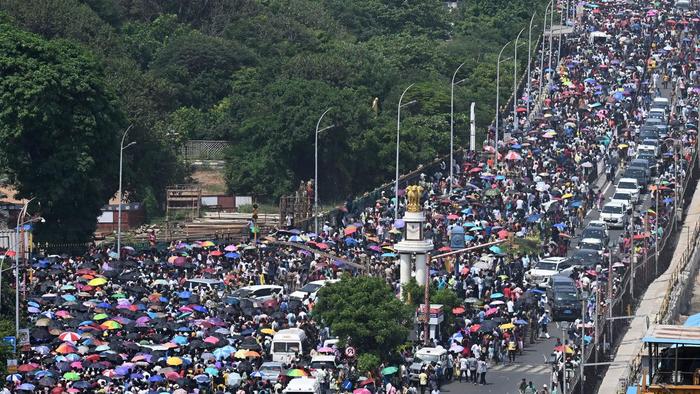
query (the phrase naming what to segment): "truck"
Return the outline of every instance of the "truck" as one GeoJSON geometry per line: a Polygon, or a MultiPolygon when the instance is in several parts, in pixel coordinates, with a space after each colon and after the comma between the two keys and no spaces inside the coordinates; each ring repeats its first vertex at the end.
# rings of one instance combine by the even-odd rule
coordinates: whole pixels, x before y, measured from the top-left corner
{"type": "Polygon", "coordinates": [[[423,368],[431,364],[438,373],[438,377],[444,377],[447,366],[447,359],[448,351],[441,346],[435,347],[424,347],[416,351],[413,357],[413,361],[409,369],[409,377],[411,381],[417,381],[423,368]]]}

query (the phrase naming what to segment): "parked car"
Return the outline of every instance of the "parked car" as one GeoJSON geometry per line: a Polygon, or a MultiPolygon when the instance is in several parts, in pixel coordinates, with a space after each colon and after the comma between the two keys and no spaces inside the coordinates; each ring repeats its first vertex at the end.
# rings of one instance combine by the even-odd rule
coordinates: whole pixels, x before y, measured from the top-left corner
{"type": "Polygon", "coordinates": [[[321,280],[313,281],[308,283],[300,289],[290,294],[289,298],[295,298],[300,300],[304,300],[308,296],[311,300],[315,300],[317,296],[318,291],[327,284],[339,282],[339,279],[329,279],[327,280],[321,280]]]}
{"type": "Polygon", "coordinates": [[[284,293],[284,289],[282,286],[272,285],[254,285],[250,286],[242,287],[233,292],[233,296],[240,298],[248,298],[253,299],[259,301],[264,301],[271,300],[284,293]]]}
{"type": "Polygon", "coordinates": [[[631,193],[627,192],[620,191],[616,191],[610,198],[610,202],[619,203],[621,203],[629,207],[635,205],[635,202],[631,193]]]}
{"type": "Polygon", "coordinates": [[[283,364],[279,362],[269,361],[261,363],[259,370],[263,375],[263,380],[269,380],[271,384],[276,384],[280,376],[284,376],[286,372],[283,364]]]}
{"type": "Polygon", "coordinates": [[[597,250],[585,249],[579,249],[572,254],[569,258],[572,267],[577,267],[583,269],[592,269],[602,262],[602,257],[597,250]]]}
{"type": "Polygon", "coordinates": [[[581,240],[590,239],[596,239],[600,240],[603,245],[609,245],[609,236],[606,228],[595,226],[588,225],[581,234],[581,240]]]}

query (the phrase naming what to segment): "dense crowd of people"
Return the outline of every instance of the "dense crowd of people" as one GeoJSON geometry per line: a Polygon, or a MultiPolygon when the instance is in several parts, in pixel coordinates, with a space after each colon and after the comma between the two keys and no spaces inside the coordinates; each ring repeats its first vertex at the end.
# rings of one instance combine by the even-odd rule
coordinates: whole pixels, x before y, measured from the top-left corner
{"type": "MultiPolygon", "coordinates": [[[[671,100],[669,135],[660,148],[657,183],[651,192],[659,207],[634,210],[632,223],[604,253],[615,255],[615,265],[577,268],[570,275],[585,293],[606,292],[611,279],[614,297],[634,255],[642,256],[653,248],[671,219],[697,143],[698,65],[697,33],[700,19],[674,9],[672,2],[591,1],[580,15],[570,15],[574,31],[566,36],[552,71],[535,66],[533,87],[542,84],[542,94],[523,94],[520,109],[529,104],[533,111],[516,110],[518,129],[496,142],[493,130],[480,153],[465,151],[454,160],[422,175],[418,182],[424,188],[423,207],[427,219],[424,235],[441,252],[509,238],[510,243],[465,253],[455,258],[435,259],[429,268],[435,287],[452,289],[464,304],[449,312],[456,316],[451,336],[432,340],[449,351],[444,364],[427,363],[412,376],[413,351],[406,351],[401,366],[382,365],[377,371],[358,371],[354,361],[336,346],[323,346],[333,333],[313,318],[313,298],[292,299],[288,295],[313,280],[338,279],[342,273],[361,274],[353,265],[366,266],[365,273],[384,278],[399,295],[399,259],[393,245],[401,239],[406,200],[378,192],[348,205],[331,220],[324,221],[317,234],[288,227],[266,237],[252,237],[246,245],[208,242],[172,242],[167,248],[146,250],[94,248],[82,256],[36,256],[31,263],[25,307],[30,329],[30,350],[21,352],[18,372],[7,376],[7,390],[52,393],[227,393],[278,393],[296,376],[316,376],[323,391],[358,393],[439,392],[442,383],[454,380],[487,385],[492,364],[517,362],[525,347],[541,338],[557,337],[552,356],[552,383],[539,388],[524,379],[517,388],[522,393],[558,393],[581,361],[583,347],[592,340],[594,321],[606,304],[591,296],[584,311],[561,337],[548,330],[552,319],[547,293],[525,276],[540,258],[569,255],[577,230],[582,229],[588,212],[599,209],[604,201],[602,190],[635,156],[639,132],[654,97],[665,96],[671,100]],[[313,370],[301,355],[286,366],[284,372],[274,383],[258,370],[270,354],[273,334],[290,326],[304,329],[316,353],[336,354],[339,368],[313,370]],[[262,303],[229,297],[243,285],[281,285],[285,292],[262,303]],[[217,279],[225,283],[223,288],[189,285],[189,278],[217,279]],[[272,241],[303,245],[319,253],[272,241]],[[449,180],[450,164],[456,177],[449,180]],[[398,203],[399,218],[393,215],[398,203]]],[[[415,332],[416,347],[425,339],[415,332]]]]}

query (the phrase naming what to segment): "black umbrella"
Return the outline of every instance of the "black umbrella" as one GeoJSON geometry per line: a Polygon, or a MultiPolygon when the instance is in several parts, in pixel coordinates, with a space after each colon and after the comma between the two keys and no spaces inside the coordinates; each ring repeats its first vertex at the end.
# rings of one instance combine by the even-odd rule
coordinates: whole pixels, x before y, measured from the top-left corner
{"type": "Polygon", "coordinates": [[[51,387],[55,386],[56,382],[56,379],[47,376],[42,378],[37,382],[38,384],[39,385],[45,387],[51,387]]]}

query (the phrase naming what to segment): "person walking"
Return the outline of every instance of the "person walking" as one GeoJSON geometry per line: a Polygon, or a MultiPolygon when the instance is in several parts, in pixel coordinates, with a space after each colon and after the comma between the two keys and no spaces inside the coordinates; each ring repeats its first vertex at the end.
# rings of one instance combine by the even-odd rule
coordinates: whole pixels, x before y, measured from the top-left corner
{"type": "Polygon", "coordinates": [[[525,394],[525,390],[527,389],[527,382],[525,378],[522,378],[522,379],[518,386],[518,390],[519,394],[525,394]]]}
{"type": "Polygon", "coordinates": [[[477,377],[477,372],[478,362],[472,353],[472,355],[468,358],[469,374],[475,386],[478,382],[477,377]]]}
{"type": "Polygon", "coordinates": [[[509,362],[514,363],[515,361],[517,346],[516,342],[513,337],[511,337],[508,342],[507,346],[509,362]]]}
{"type": "Polygon", "coordinates": [[[540,317],[538,321],[540,328],[541,333],[540,336],[544,335],[546,339],[550,339],[550,336],[548,332],[548,324],[549,324],[551,320],[549,316],[548,311],[544,311],[544,312],[540,317]]]}
{"type": "Polygon", "coordinates": [[[485,377],[488,369],[488,365],[485,360],[482,359],[478,361],[477,367],[477,371],[476,371],[478,374],[480,379],[479,383],[482,385],[486,385],[486,382],[485,377]]]}
{"type": "Polygon", "coordinates": [[[468,383],[470,378],[469,371],[468,373],[469,367],[468,358],[464,357],[460,357],[459,360],[459,368],[460,372],[459,377],[459,381],[461,384],[463,377],[468,383]]]}
{"type": "Polygon", "coordinates": [[[537,394],[537,390],[534,385],[532,381],[529,381],[527,386],[524,392],[524,394],[537,394]]]}
{"type": "Polygon", "coordinates": [[[421,370],[421,372],[418,377],[419,378],[420,394],[426,394],[426,390],[428,385],[428,382],[429,378],[425,368],[421,370]]]}

